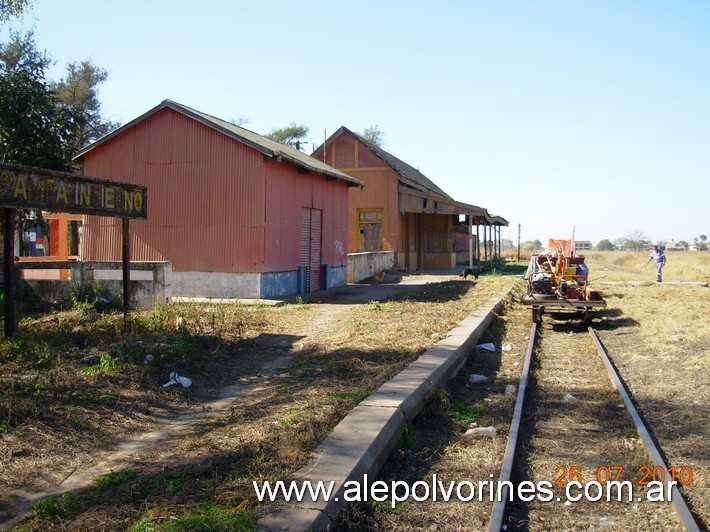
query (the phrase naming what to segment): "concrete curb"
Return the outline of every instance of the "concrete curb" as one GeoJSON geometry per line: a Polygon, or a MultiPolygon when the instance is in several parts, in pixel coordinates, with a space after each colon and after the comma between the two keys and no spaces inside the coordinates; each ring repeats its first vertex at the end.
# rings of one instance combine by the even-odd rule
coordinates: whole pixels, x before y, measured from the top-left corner
{"type": "Polygon", "coordinates": [[[432,389],[449,381],[465,363],[469,354],[492,320],[494,313],[501,305],[509,290],[487,301],[482,307],[466,318],[444,339],[425,352],[415,361],[353,409],[318,447],[309,462],[294,475],[294,481],[335,482],[329,501],[320,496],[316,501],[304,499],[301,503],[280,502],[268,507],[268,513],[259,520],[259,529],[263,531],[308,530],[328,530],[334,527],[337,513],[349,504],[342,498],[346,488],[351,491],[353,484],[346,484],[354,480],[363,486],[369,478],[374,479],[404,431],[407,422],[412,421],[425,405],[432,389]]]}

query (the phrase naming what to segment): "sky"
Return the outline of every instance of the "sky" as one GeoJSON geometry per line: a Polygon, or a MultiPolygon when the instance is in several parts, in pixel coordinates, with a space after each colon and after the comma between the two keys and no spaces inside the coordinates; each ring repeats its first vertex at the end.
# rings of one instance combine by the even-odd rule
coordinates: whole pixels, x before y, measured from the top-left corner
{"type": "MultiPolygon", "coordinates": [[[[650,241],[692,241],[700,235],[710,235],[710,2],[706,0],[485,0],[361,0],[353,3],[334,0],[293,1],[195,0],[34,0],[32,8],[12,27],[34,28],[36,44],[56,61],[47,77],[56,81],[63,77],[68,62],[88,60],[108,72],[108,80],[98,88],[104,118],[124,124],[169,99],[264,134],[295,122],[309,127],[309,153],[342,125],[357,132],[376,125],[384,133],[382,148],[419,170],[457,201],[482,207],[510,222],[501,234],[514,242],[574,237],[578,240],[617,240],[640,230],[650,241]]],[[[7,24],[0,34],[7,41],[7,24]]]]}

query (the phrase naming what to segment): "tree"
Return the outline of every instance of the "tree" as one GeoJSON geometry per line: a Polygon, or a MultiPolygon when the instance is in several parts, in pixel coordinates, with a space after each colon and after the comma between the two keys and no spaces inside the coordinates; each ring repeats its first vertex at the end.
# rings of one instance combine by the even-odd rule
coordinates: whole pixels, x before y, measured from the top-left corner
{"type": "Polygon", "coordinates": [[[76,120],[72,112],[59,105],[50,86],[45,79],[45,70],[50,64],[47,54],[37,50],[31,32],[23,36],[13,32],[10,44],[0,46],[0,161],[12,162],[56,170],[69,170],[71,166],[72,146],[71,141],[76,131],[76,120]]]}
{"type": "Polygon", "coordinates": [[[38,74],[44,79],[44,72],[52,63],[51,59],[46,51],[41,51],[37,49],[34,39],[34,31],[31,30],[24,34],[11,30],[10,33],[10,41],[6,44],[0,42],[0,69],[7,71],[30,71],[38,74]]]}
{"type": "Polygon", "coordinates": [[[67,68],[67,77],[51,85],[57,98],[61,104],[71,111],[76,120],[76,129],[73,149],[77,151],[102,136],[117,128],[120,124],[106,120],[101,117],[97,86],[105,81],[108,77],[107,72],[88,61],[83,61],[79,63],[68,63],[67,68]]]}
{"type": "MultiPolygon", "coordinates": [[[[11,162],[55,170],[70,171],[73,146],[71,141],[76,131],[76,121],[72,111],[61,107],[45,77],[45,71],[51,62],[46,52],[38,51],[35,45],[32,32],[23,35],[11,33],[11,43],[0,45],[0,161],[11,162]]],[[[40,225],[47,235],[46,223],[40,211],[21,210],[15,222],[18,228],[30,225],[40,225]]]]}
{"type": "Polygon", "coordinates": [[[0,23],[8,22],[12,18],[18,18],[22,16],[26,9],[31,6],[32,0],[0,0],[0,23]]]}
{"type": "Polygon", "coordinates": [[[614,244],[610,241],[607,239],[603,239],[597,244],[596,249],[600,251],[612,251],[616,249],[614,244]]]}
{"type": "Polygon", "coordinates": [[[285,128],[277,129],[275,128],[270,131],[265,137],[280,143],[292,146],[300,150],[301,148],[306,142],[300,140],[307,136],[309,129],[307,126],[302,125],[298,125],[293,121],[290,125],[285,128]]]}
{"type": "Polygon", "coordinates": [[[243,127],[245,125],[249,123],[249,119],[245,116],[240,114],[235,118],[233,117],[229,122],[239,127],[243,127]]]}
{"type": "Polygon", "coordinates": [[[526,241],[521,244],[521,250],[528,252],[536,252],[542,250],[543,246],[542,242],[538,240],[532,241],[526,241]]]}
{"type": "Polygon", "coordinates": [[[372,144],[379,147],[382,147],[383,143],[384,132],[380,130],[378,125],[374,125],[370,127],[365,129],[360,135],[363,139],[372,144]]]}
{"type": "Polygon", "coordinates": [[[625,245],[635,251],[637,251],[647,246],[648,244],[648,240],[644,233],[639,229],[635,229],[628,234],[624,239],[625,245]]]}

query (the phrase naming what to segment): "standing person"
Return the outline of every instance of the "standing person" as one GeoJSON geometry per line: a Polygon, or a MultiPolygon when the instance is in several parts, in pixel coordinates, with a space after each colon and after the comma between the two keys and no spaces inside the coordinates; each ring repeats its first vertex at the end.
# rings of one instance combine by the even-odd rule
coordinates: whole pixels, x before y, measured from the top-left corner
{"type": "Polygon", "coordinates": [[[657,270],[657,282],[662,282],[662,269],[666,262],[666,258],[664,252],[657,245],[653,245],[650,251],[650,255],[647,264],[653,260],[656,266],[657,270]]]}

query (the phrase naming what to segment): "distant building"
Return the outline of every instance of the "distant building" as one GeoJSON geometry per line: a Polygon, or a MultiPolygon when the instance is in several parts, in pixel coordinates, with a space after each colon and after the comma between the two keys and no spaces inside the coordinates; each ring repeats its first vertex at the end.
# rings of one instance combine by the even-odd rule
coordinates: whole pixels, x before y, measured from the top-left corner
{"type": "Polygon", "coordinates": [[[664,250],[667,251],[686,251],[689,249],[682,243],[677,242],[673,241],[669,241],[671,242],[665,242],[663,245],[664,250]]]}
{"type": "Polygon", "coordinates": [[[591,241],[579,241],[575,240],[575,252],[580,251],[587,251],[592,250],[592,245],[591,241]]]}

